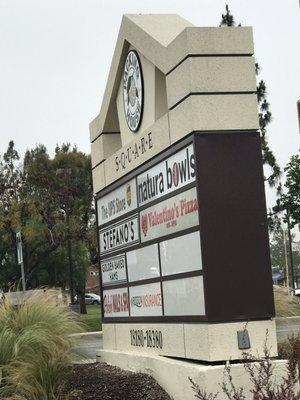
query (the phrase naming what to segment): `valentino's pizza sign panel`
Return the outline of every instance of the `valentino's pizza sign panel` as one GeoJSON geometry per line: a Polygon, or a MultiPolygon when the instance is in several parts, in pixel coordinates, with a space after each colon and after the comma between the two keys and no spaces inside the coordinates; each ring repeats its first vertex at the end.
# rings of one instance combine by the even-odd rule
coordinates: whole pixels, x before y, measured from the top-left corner
{"type": "Polygon", "coordinates": [[[198,203],[197,199],[196,188],[194,187],[188,190],[161,202],[151,207],[146,209],[140,213],[141,242],[144,242],[170,234],[198,225],[199,221],[198,214],[198,203]]]}

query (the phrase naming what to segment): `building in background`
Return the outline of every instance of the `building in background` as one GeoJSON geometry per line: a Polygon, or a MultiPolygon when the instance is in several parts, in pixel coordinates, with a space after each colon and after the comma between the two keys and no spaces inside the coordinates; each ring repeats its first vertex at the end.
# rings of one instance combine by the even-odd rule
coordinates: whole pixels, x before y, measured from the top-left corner
{"type": "Polygon", "coordinates": [[[86,292],[89,292],[99,294],[100,292],[99,272],[99,269],[97,265],[92,265],[87,268],[86,277],[86,292]]]}

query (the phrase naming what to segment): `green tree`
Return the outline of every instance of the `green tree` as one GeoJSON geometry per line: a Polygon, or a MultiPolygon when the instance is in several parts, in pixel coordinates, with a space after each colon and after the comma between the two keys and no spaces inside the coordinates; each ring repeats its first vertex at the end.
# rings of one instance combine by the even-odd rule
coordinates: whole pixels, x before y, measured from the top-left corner
{"type": "MultiPolygon", "coordinates": [[[[282,228],[283,227],[278,227],[272,234],[270,244],[271,262],[273,271],[282,273],[286,278],[286,257],[287,261],[289,270],[289,282],[291,282],[290,273],[290,267],[291,269],[290,260],[290,252],[289,239],[287,230],[282,228]],[[285,243],[284,240],[284,234],[285,236],[285,243]]],[[[295,280],[298,281],[299,286],[300,270],[300,256],[299,252],[293,251],[293,260],[294,272],[295,280]]],[[[293,241],[294,237],[295,239],[295,235],[291,235],[293,241]]]]}
{"type": "Polygon", "coordinates": [[[20,273],[15,254],[15,232],[22,231],[25,270],[28,287],[36,287],[40,285],[54,286],[59,285],[63,287],[68,283],[70,264],[68,254],[71,245],[71,261],[74,268],[74,285],[84,298],[85,271],[88,264],[94,261],[96,250],[95,216],[94,218],[90,157],[67,144],[57,146],[53,159],[49,155],[45,147],[41,144],[34,149],[26,151],[22,167],[19,162],[19,156],[14,147],[14,142],[10,142],[8,149],[0,163],[0,235],[1,239],[0,250],[0,287],[6,287],[20,278],[20,273]]]}
{"type": "Polygon", "coordinates": [[[280,186],[280,197],[278,198],[276,206],[273,208],[274,212],[278,212],[283,211],[289,215],[291,229],[297,225],[300,230],[300,149],[297,155],[292,156],[289,162],[286,166],[284,170],[286,173],[286,181],[284,187],[280,186]]]}
{"type": "Polygon", "coordinates": [[[20,278],[20,273],[17,267],[17,261],[15,239],[15,234],[18,228],[18,214],[21,195],[20,196],[22,182],[23,178],[21,169],[19,165],[19,161],[20,157],[15,149],[13,141],[10,141],[7,150],[0,161],[0,245],[0,288],[11,284],[20,278]]]}
{"type": "MultiPolygon", "coordinates": [[[[261,141],[263,161],[264,165],[269,166],[271,172],[265,179],[272,188],[277,184],[279,180],[281,175],[281,171],[279,166],[273,153],[268,143],[267,134],[267,127],[270,123],[272,119],[272,115],[270,111],[270,105],[267,99],[267,88],[265,83],[263,80],[259,80],[257,87],[257,94],[259,113],[259,121],[261,136],[261,141]]],[[[231,13],[229,9],[228,5],[226,5],[226,12],[222,16],[220,24],[220,28],[221,27],[225,26],[232,27],[236,26],[235,18],[231,13]]],[[[259,75],[260,71],[259,65],[256,61],[256,74],[259,75]]],[[[237,25],[241,27],[241,24],[237,25]]]]}

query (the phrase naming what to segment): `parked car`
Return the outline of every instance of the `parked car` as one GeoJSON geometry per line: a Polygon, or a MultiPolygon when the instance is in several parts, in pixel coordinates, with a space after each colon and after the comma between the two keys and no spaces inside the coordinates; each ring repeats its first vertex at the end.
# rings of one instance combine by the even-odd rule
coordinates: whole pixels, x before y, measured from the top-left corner
{"type": "Polygon", "coordinates": [[[100,305],[101,299],[99,295],[92,293],[86,293],[85,296],[85,304],[89,305],[90,304],[96,304],[100,305]]]}

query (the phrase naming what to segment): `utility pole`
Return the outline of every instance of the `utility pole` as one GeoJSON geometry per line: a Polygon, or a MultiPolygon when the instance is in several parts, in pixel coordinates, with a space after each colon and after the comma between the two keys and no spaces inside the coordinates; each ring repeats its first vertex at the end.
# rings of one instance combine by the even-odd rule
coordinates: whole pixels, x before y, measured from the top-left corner
{"type": "Polygon", "coordinates": [[[18,263],[20,265],[21,269],[22,289],[24,293],[26,290],[26,286],[25,275],[23,258],[22,243],[21,232],[17,232],[16,235],[16,243],[17,249],[18,263]]]}
{"type": "Polygon", "coordinates": [[[288,230],[289,244],[290,262],[291,274],[292,286],[291,284],[292,289],[292,293],[294,293],[295,286],[294,273],[293,252],[292,254],[292,240],[290,226],[290,219],[288,209],[287,212],[287,222],[288,230]]]}
{"type": "Polygon", "coordinates": [[[286,232],[284,228],[282,228],[283,236],[284,248],[285,264],[286,278],[286,282],[288,290],[289,291],[290,291],[289,276],[289,269],[288,260],[287,251],[286,236],[286,232]]]}
{"type": "Polygon", "coordinates": [[[70,231],[70,207],[69,203],[70,197],[69,199],[70,193],[69,194],[70,186],[70,176],[72,172],[71,168],[60,168],[56,170],[56,175],[61,177],[65,182],[66,185],[64,189],[66,189],[63,198],[63,205],[62,207],[66,215],[67,231],[68,236],[67,239],[68,262],[69,264],[69,283],[70,297],[71,305],[75,304],[74,285],[74,275],[72,257],[72,246],[70,236],[71,238],[70,231]]]}
{"type": "Polygon", "coordinates": [[[74,288],[74,282],[73,275],[74,275],[73,271],[72,252],[71,242],[70,235],[69,215],[69,214],[68,210],[66,213],[66,217],[68,234],[67,246],[68,250],[69,270],[69,277],[70,295],[71,303],[72,305],[75,303],[74,288]]]}

